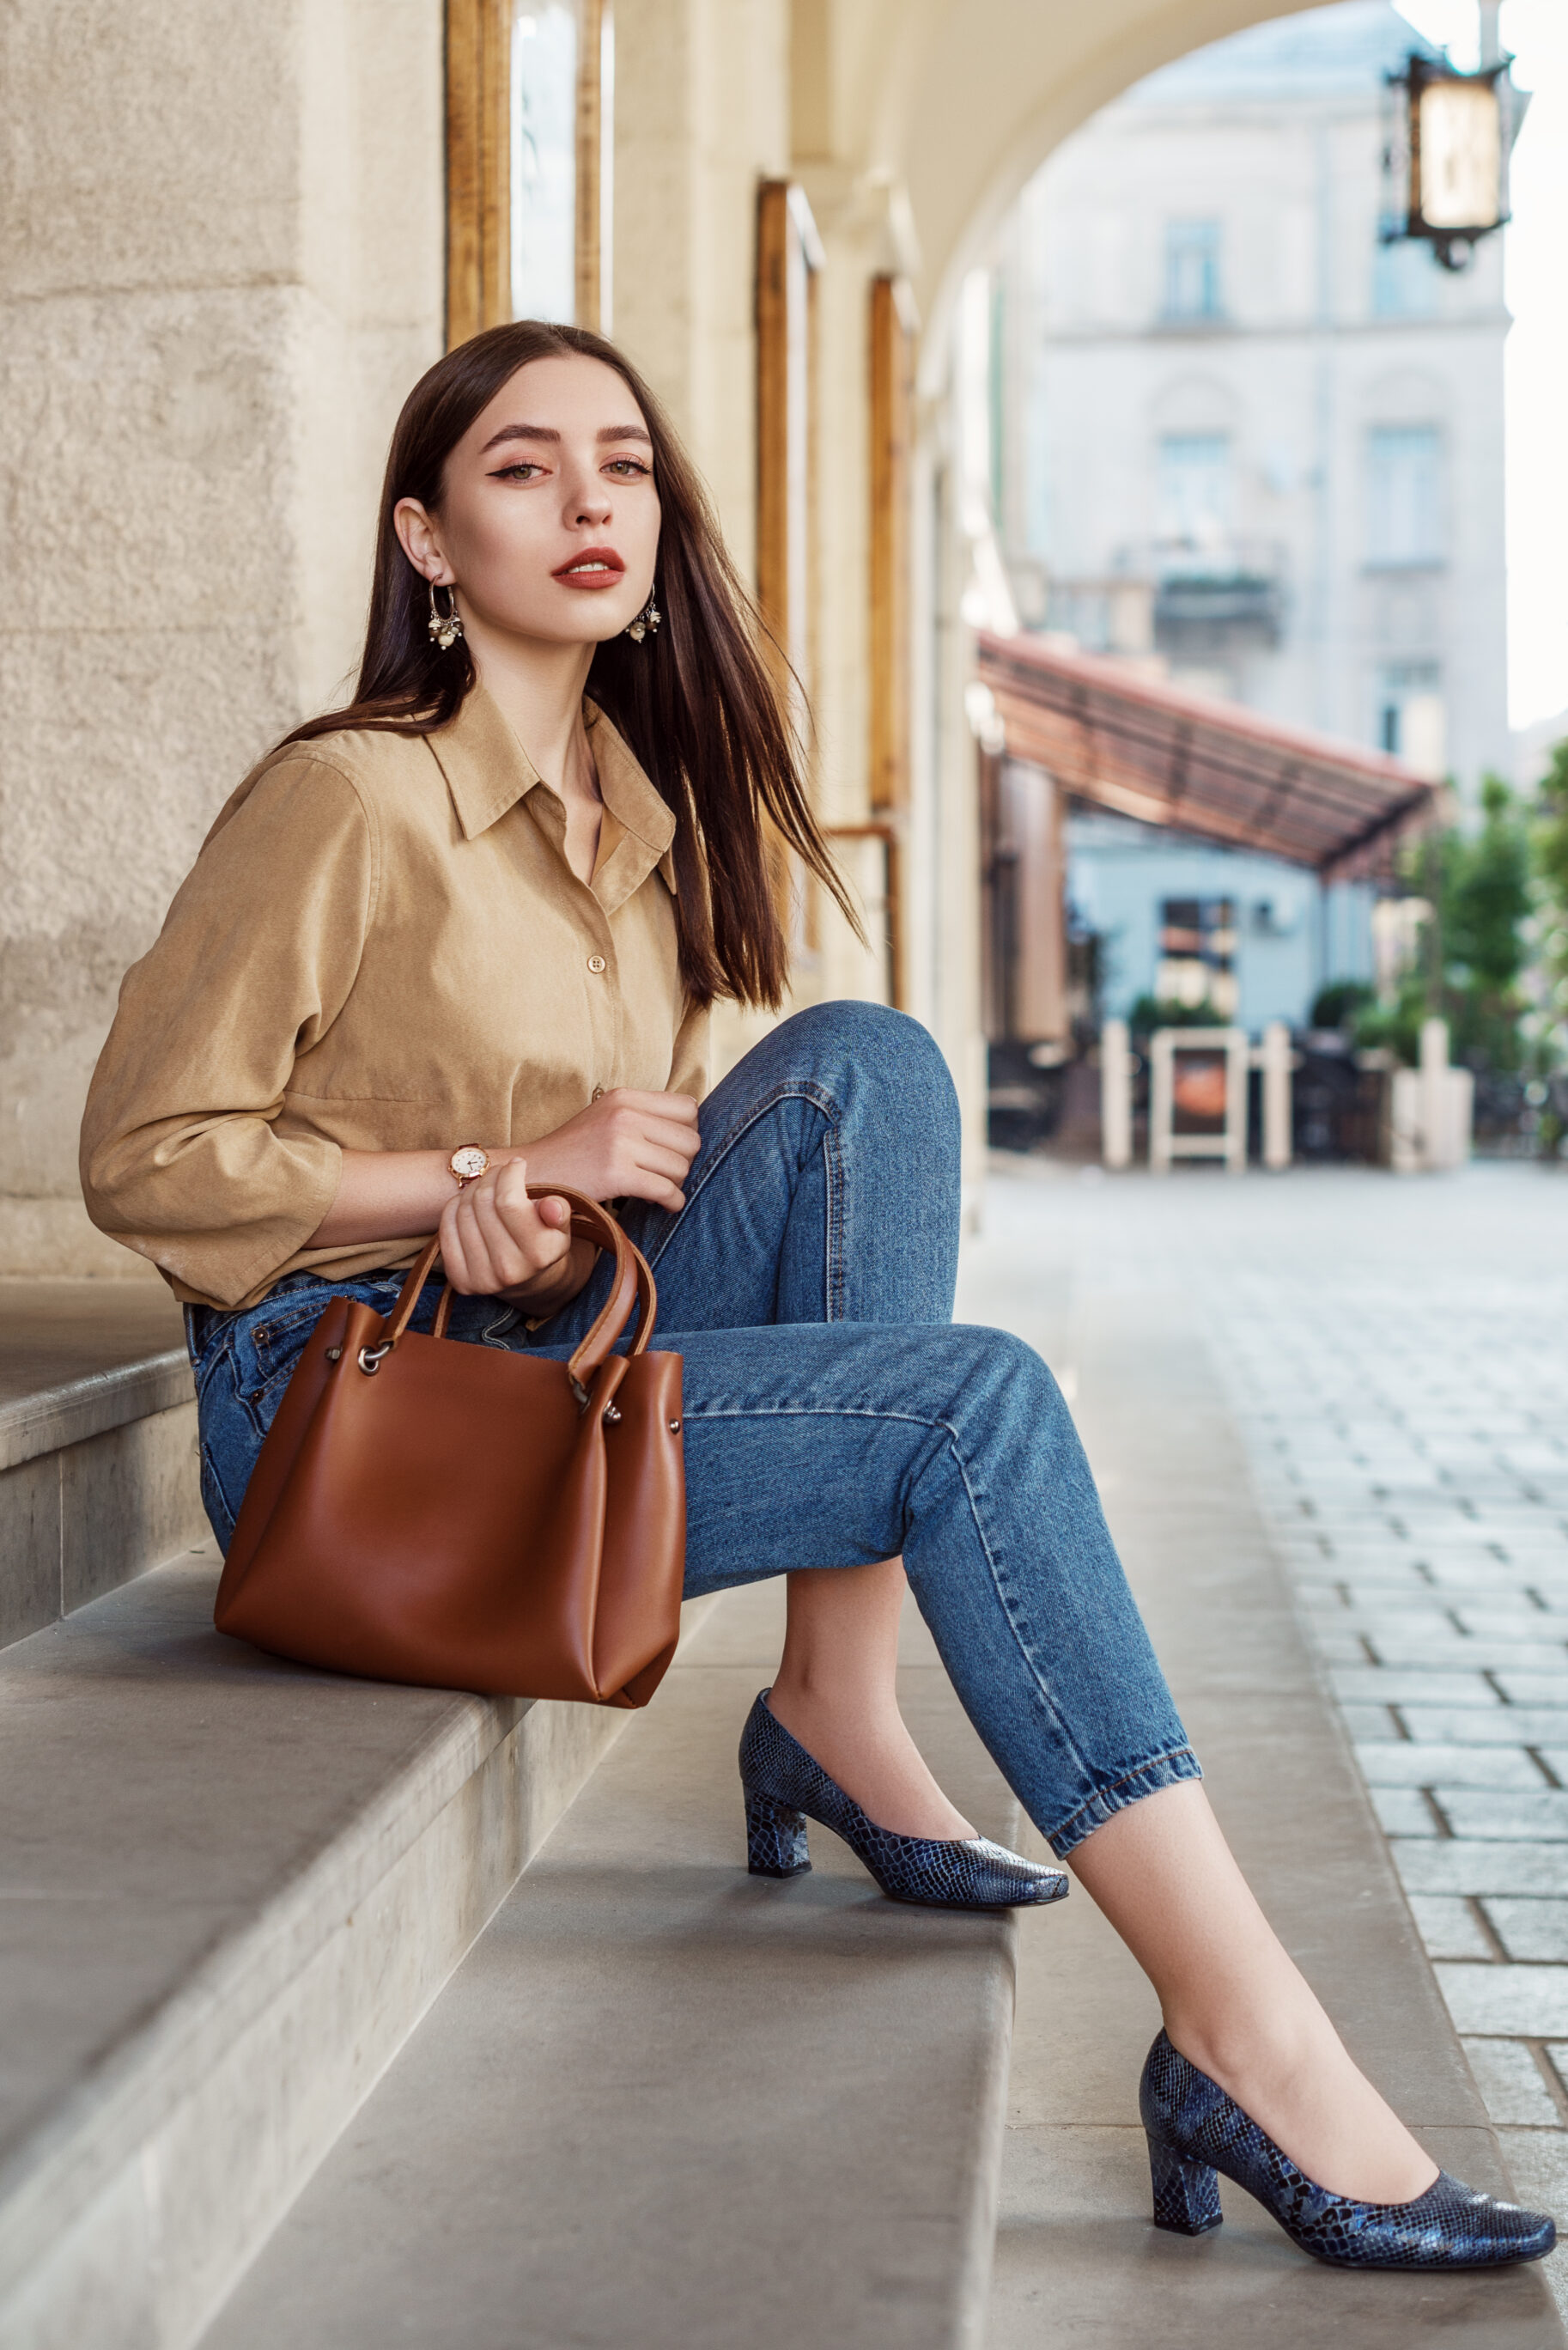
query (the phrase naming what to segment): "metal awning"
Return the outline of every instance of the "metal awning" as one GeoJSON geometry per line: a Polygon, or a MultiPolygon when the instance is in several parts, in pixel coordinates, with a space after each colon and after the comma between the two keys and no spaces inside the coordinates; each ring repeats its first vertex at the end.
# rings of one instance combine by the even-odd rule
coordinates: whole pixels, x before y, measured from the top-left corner
{"type": "Polygon", "coordinates": [[[1141,676],[1121,660],[1064,650],[1037,636],[979,637],[978,670],[1004,726],[1008,756],[1045,768],[1072,797],[1156,825],[1282,858],[1333,879],[1391,878],[1399,842],[1431,821],[1437,810],[1435,788],[1397,760],[1262,717],[1243,707],[1141,676]]]}

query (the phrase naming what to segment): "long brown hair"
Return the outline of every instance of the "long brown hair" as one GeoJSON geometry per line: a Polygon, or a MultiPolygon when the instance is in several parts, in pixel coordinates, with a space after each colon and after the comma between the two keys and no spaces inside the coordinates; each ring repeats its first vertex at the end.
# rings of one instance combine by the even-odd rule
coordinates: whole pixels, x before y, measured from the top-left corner
{"type": "Polygon", "coordinates": [[[438,510],[449,453],[519,367],[542,358],[581,354],[615,369],[638,402],[650,435],[662,517],[657,565],[657,596],[663,627],[639,645],[619,635],[596,649],[587,691],[614,723],[678,819],[674,846],[681,979],[691,1000],[703,1004],[722,994],[775,1009],[787,985],[789,960],[771,830],[829,890],[858,932],[860,926],[807,803],[796,733],[764,647],[765,629],[727,553],[705,492],[659,404],[628,360],[605,338],[577,327],[520,320],[486,330],[446,354],[412,389],[394,429],[383,485],[365,649],[352,702],[299,725],[285,741],[302,741],[348,728],[431,733],[452,721],[477,676],[465,641],[441,652],[428,633],[428,586],[405,556],[392,522],[396,505],[406,497],[438,510]]]}

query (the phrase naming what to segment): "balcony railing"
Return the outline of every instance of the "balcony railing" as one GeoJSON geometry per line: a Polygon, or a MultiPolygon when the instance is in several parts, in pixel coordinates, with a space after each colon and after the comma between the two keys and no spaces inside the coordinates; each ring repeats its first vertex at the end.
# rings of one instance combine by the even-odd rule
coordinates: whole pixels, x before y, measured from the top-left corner
{"type": "Polygon", "coordinates": [[[1207,545],[1159,540],[1119,549],[1109,575],[1095,578],[1051,577],[1045,625],[1075,635],[1086,650],[1127,654],[1158,651],[1185,656],[1279,644],[1283,633],[1287,603],[1282,549],[1272,543],[1225,538],[1207,545]]]}

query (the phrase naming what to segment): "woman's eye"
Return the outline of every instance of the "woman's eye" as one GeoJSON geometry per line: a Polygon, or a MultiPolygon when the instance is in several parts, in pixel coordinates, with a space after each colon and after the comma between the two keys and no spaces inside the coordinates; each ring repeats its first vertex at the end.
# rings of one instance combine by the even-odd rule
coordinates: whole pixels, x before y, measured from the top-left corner
{"type": "Polygon", "coordinates": [[[612,461],[603,469],[607,473],[625,478],[643,478],[649,474],[650,468],[640,460],[628,457],[612,461]]]}
{"type": "Polygon", "coordinates": [[[521,461],[514,464],[498,470],[492,477],[500,480],[522,480],[531,479],[545,469],[531,461],[521,461]]]}

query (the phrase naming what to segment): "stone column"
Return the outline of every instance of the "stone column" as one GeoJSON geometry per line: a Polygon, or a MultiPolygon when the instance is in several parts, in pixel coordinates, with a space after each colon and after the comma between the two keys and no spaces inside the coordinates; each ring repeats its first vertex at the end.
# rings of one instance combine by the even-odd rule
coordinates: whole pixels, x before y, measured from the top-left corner
{"type": "Polygon", "coordinates": [[[82,1097],[126,965],[146,949],[213,816],[257,754],[302,714],[332,700],[357,660],[377,489],[391,421],[410,383],[441,350],[443,206],[441,0],[135,0],[78,18],[43,0],[13,0],[5,26],[5,182],[0,221],[0,460],[16,586],[1,650],[5,890],[0,919],[0,1272],[147,1275],[148,1267],[92,1232],[76,1187],[76,1135],[82,1097]]]}

